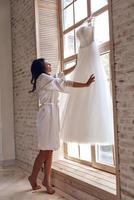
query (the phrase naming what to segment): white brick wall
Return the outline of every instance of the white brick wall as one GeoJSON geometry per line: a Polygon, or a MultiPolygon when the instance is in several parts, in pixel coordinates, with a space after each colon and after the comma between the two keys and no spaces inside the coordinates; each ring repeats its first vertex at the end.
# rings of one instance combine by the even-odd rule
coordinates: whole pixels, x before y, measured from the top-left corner
{"type": "Polygon", "coordinates": [[[121,185],[121,200],[130,200],[134,199],[134,13],[134,0],[112,0],[113,14],[113,21],[114,43],[114,49],[116,80],[116,91],[117,111],[118,119],[117,117],[118,126],[119,148],[120,177],[121,185]]]}
{"type": "Polygon", "coordinates": [[[30,69],[32,60],[36,58],[36,50],[35,27],[35,22],[34,1],[32,0],[27,1],[23,0],[11,0],[11,8],[12,36],[13,58],[13,74],[14,82],[13,86],[14,90],[14,105],[15,127],[15,133],[16,155],[16,159],[27,164],[31,164],[33,161],[35,156],[37,152],[37,147],[36,132],[35,119],[37,107],[36,96],[27,92],[31,89],[30,79],[31,79],[30,69]]]}
{"type": "MultiPolygon", "coordinates": [[[[114,49],[116,84],[116,97],[118,134],[119,146],[119,156],[121,188],[121,200],[130,200],[134,199],[134,92],[133,94],[134,88],[134,49],[134,0],[112,0],[112,4],[114,41],[114,49]]],[[[30,68],[31,62],[36,56],[35,24],[34,9],[34,0],[11,0],[12,22],[12,31],[13,53],[13,62],[14,84],[14,94],[15,116],[15,130],[16,152],[16,157],[24,166],[31,165],[37,152],[36,129],[35,123],[36,109],[36,97],[27,93],[30,88],[30,68]]]]}

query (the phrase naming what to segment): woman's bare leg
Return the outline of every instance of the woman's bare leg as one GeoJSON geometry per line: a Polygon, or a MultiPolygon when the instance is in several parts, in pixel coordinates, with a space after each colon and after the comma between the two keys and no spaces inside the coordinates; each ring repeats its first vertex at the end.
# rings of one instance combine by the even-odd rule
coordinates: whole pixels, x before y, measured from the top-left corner
{"type": "Polygon", "coordinates": [[[42,165],[45,161],[47,157],[47,151],[40,150],[39,154],[38,155],[35,160],[33,167],[32,173],[28,178],[29,181],[31,185],[33,190],[36,190],[41,188],[41,187],[37,185],[37,177],[42,165]]]}
{"type": "Polygon", "coordinates": [[[47,192],[50,194],[52,194],[56,191],[52,188],[51,183],[51,173],[52,159],[53,151],[52,150],[48,150],[46,158],[46,161],[44,163],[44,179],[42,183],[47,189],[47,192]]]}

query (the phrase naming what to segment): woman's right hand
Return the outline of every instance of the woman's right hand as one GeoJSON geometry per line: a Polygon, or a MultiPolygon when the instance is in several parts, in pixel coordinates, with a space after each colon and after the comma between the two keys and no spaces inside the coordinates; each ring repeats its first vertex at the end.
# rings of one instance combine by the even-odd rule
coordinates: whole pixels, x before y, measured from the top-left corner
{"type": "Polygon", "coordinates": [[[90,86],[91,83],[95,81],[95,77],[94,74],[92,74],[86,83],[87,88],[89,86],[90,86]]]}
{"type": "Polygon", "coordinates": [[[92,74],[86,83],[77,82],[73,81],[68,81],[70,80],[66,81],[66,86],[67,86],[70,87],[68,86],[78,88],[85,87],[89,87],[91,83],[95,81],[95,77],[94,74],[92,74]],[[71,84],[70,85],[70,83],[71,83],[71,84]]]}

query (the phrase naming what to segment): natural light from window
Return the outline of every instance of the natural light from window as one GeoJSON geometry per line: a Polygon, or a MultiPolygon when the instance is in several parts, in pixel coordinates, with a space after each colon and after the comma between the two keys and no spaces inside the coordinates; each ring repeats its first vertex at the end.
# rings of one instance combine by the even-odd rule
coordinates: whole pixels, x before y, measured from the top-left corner
{"type": "MultiPolygon", "coordinates": [[[[61,33],[61,38],[63,46],[62,47],[63,55],[62,53],[62,58],[64,65],[63,67],[66,68],[70,67],[74,65],[76,61],[76,57],[78,53],[79,46],[79,42],[76,36],[77,29],[78,29],[82,26],[84,21],[90,15],[94,16],[94,38],[98,45],[100,51],[101,61],[103,63],[104,69],[106,72],[108,84],[112,95],[112,87],[111,72],[110,53],[110,48],[109,41],[110,43],[109,28],[109,21],[108,4],[108,0],[61,0],[61,11],[62,25],[63,29],[61,33]]],[[[69,143],[65,145],[66,151],[65,156],[66,158],[74,160],[79,162],[80,161],[90,165],[101,169],[105,166],[106,171],[114,172],[115,162],[114,150],[114,146],[110,145],[101,145],[97,144],[95,145],[85,144],[69,143]]]]}

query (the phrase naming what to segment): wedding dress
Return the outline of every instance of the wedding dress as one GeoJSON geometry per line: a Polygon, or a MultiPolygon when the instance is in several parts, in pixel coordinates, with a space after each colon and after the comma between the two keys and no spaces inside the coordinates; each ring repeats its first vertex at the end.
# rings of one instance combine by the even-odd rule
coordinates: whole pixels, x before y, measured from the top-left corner
{"type": "Polygon", "coordinates": [[[93,30],[92,26],[85,26],[80,28],[77,32],[77,36],[80,42],[77,65],[71,76],[71,80],[79,82],[86,82],[89,78],[91,74],[95,74],[95,82],[88,87],[80,88],[70,88],[69,91],[70,95],[66,98],[64,109],[61,116],[62,120],[60,135],[61,139],[65,142],[86,143],[95,144],[93,143],[113,144],[114,142],[113,120],[112,103],[112,98],[110,93],[110,89],[108,85],[106,74],[102,65],[100,61],[100,57],[98,49],[94,40],[93,39],[93,30]]]}

